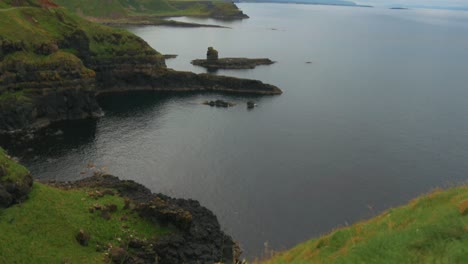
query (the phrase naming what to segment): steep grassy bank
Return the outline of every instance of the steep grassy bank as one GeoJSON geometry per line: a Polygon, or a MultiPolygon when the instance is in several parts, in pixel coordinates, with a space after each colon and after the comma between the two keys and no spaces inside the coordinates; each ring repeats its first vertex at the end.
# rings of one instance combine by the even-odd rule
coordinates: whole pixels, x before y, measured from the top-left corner
{"type": "Polygon", "coordinates": [[[29,171],[10,157],[0,147],[0,263],[158,263],[162,264],[183,263],[200,263],[233,262],[238,259],[240,252],[235,242],[222,231],[214,214],[194,200],[175,199],[161,194],[154,194],[143,186],[132,181],[124,181],[109,175],[100,174],[75,182],[53,182],[45,183],[33,182],[29,171]],[[18,199],[11,199],[16,190],[22,190],[21,195],[18,199]]]}
{"type": "Polygon", "coordinates": [[[464,186],[445,190],[439,190],[420,197],[401,207],[391,209],[376,217],[353,225],[349,227],[341,228],[322,237],[305,242],[287,251],[276,254],[270,259],[259,263],[376,263],[468,263],[468,186],[464,186]]]}

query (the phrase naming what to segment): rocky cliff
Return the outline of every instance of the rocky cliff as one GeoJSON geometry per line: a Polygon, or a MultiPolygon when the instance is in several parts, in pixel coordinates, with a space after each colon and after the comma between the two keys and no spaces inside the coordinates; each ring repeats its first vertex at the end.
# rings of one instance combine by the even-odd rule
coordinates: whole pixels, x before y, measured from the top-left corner
{"type": "Polygon", "coordinates": [[[176,199],[160,194],[154,194],[147,188],[133,181],[121,180],[114,176],[98,174],[76,182],[54,182],[44,183],[34,182],[29,171],[9,156],[0,147],[0,233],[10,235],[0,240],[0,263],[27,262],[70,263],[72,259],[87,263],[156,263],[162,264],[185,263],[237,263],[241,252],[234,240],[222,231],[215,215],[194,200],[176,199]],[[138,226],[146,226],[145,234],[138,234],[138,226]],[[27,245],[21,244],[20,240],[24,239],[26,234],[27,245]],[[35,235],[28,236],[33,226],[35,235]],[[39,249],[41,254],[34,254],[30,252],[39,249]],[[92,229],[93,225],[100,225],[99,229],[92,229]],[[63,255],[70,259],[65,262],[63,255]],[[76,233],[76,238],[68,235],[76,233]],[[65,247],[71,251],[67,255],[65,247]],[[49,239],[43,241],[44,236],[49,239]],[[33,246],[28,250],[29,244],[33,246]]]}
{"type": "Polygon", "coordinates": [[[110,175],[100,175],[73,182],[50,182],[49,185],[69,190],[73,189],[92,188],[116,190],[120,196],[130,199],[136,205],[134,209],[143,219],[149,220],[155,224],[175,228],[177,232],[153,239],[146,240],[132,239],[128,241],[128,257],[125,263],[153,263],[156,257],[159,264],[188,263],[238,263],[241,251],[236,242],[229,236],[222,231],[216,216],[209,210],[200,205],[199,201],[172,198],[162,194],[154,194],[144,186],[133,181],[122,180],[110,175]]]}
{"type": "Polygon", "coordinates": [[[0,26],[0,132],[9,132],[42,127],[59,120],[77,119],[100,116],[102,112],[96,101],[96,95],[119,91],[145,90],[164,91],[217,91],[268,94],[280,94],[281,90],[274,86],[265,84],[258,81],[174,71],[166,68],[164,57],[140,38],[126,31],[98,25],[85,20],[60,8],[54,8],[49,0],[47,5],[28,5],[29,1],[21,1],[22,7],[8,5],[1,9],[0,26]]]}

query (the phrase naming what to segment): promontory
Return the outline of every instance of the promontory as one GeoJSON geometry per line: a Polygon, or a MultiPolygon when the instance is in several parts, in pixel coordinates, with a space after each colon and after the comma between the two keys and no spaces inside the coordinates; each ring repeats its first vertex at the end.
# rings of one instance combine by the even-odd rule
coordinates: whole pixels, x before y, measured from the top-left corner
{"type": "Polygon", "coordinates": [[[164,56],[152,48],[142,39],[124,30],[107,27],[86,20],[49,1],[9,1],[0,2],[0,105],[0,132],[12,132],[44,127],[55,121],[87,118],[101,116],[102,112],[95,97],[108,93],[130,91],[165,91],[178,92],[195,91],[200,92],[207,91],[272,95],[283,93],[278,87],[253,80],[187,72],[179,72],[166,67],[164,56]]]}

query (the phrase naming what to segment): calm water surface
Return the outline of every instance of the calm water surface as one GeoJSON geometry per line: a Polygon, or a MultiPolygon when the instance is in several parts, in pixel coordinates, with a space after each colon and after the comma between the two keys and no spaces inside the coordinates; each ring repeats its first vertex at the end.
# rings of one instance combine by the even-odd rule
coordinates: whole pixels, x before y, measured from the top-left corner
{"type": "Polygon", "coordinates": [[[240,7],[252,18],[239,22],[224,22],[183,18],[178,20],[226,25],[232,29],[147,27],[129,29],[162,53],[180,55],[166,62],[170,68],[204,73],[204,68],[192,66],[190,60],[204,57],[207,46],[213,46],[224,56],[269,57],[278,63],[245,71],[220,70],[217,74],[259,79],[280,86],[285,91],[282,96],[252,97],[211,94],[143,94],[114,96],[100,99],[107,116],[97,121],[71,122],[60,125],[65,134],[45,140],[22,159],[38,178],[72,180],[84,177],[81,173],[89,161],[122,178],[135,180],[158,192],[180,197],[196,199],[216,213],[224,229],[240,242],[249,258],[261,256],[266,241],[272,249],[283,249],[309,238],[374,214],[391,206],[399,205],[432,188],[466,181],[468,173],[468,13],[448,11],[385,10],[381,9],[269,4],[241,4],[240,7]],[[239,103],[236,107],[225,109],[205,107],[201,102],[212,99],[222,99],[239,103]],[[260,106],[250,112],[245,108],[245,101],[254,99],[260,106]]]}

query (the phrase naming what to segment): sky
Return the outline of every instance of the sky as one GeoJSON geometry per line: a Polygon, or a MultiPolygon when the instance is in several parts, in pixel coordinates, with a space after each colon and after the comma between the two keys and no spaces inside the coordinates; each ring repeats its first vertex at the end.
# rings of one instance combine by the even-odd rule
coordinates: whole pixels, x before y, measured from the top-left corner
{"type": "Polygon", "coordinates": [[[354,0],[353,2],[360,4],[376,6],[396,6],[417,7],[428,7],[451,8],[455,8],[468,9],[468,0],[354,0]]]}

